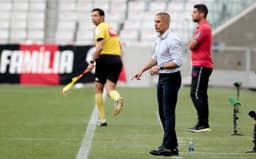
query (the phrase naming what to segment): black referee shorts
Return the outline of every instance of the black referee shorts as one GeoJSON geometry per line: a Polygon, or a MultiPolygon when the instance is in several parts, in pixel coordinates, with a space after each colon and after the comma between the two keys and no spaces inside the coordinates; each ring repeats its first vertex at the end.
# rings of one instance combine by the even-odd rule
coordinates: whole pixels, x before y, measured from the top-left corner
{"type": "Polygon", "coordinates": [[[106,80],[109,80],[116,84],[118,80],[120,72],[121,72],[123,64],[122,63],[121,57],[117,55],[100,55],[100,56],[96,61],[95,79],[95,81],[99,82],[103,84],[107,83],[106,82],[106,80]]]}

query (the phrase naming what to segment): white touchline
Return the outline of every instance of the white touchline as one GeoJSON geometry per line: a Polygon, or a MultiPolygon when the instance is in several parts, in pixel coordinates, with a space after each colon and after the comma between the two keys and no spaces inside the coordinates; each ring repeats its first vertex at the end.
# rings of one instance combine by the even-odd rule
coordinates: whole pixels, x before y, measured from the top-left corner
{"type": "MultiPolygon", "coordinates": [[[[89,155],[90,150],[92,141],[93,139],[95,130],[97,125],[98,115],[96,105],[95,105],[93,110],[91,114],[90,121],[89,119],[88,125],[86,130],[80,147],[78,153],[76,157],[76,159],[87,159],[89,155]]],[[[103,97],[105,101],[105,99],[107,94],[104,88],[103,97]]]]}
{"type": "Polygon", "coordinates": [[[95,106],[92,113],[91,112],[91,116],[84,136],[78,153],[76,159],[87,159],[89,155],[89,150],[90,152],[91,145],[94,135],[95,130],[96,128],[96,124],[98,117],[97,110],[96,106],[95,106]]]}

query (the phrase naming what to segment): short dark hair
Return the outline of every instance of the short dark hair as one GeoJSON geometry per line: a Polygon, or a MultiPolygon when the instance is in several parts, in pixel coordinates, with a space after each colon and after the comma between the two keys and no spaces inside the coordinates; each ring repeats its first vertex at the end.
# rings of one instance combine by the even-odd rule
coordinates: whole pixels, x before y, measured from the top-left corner
{"type": "Polygon", "coordinates": [[[193,8],[196,8],[200,13],[204,13],[205,15],[205,17],[207,17],[208,11],[208,9],[206,5],[204,4],[197,4],[193,6],[195,7],[193,8]]]}
{"type": "Polygon", "coordinates": [[[94,10],[93,8],[91,12],[93,12],[97,11],[98,12],[100,16],[105,16],[104,10],[103,10],[99,8],[94,8],[94,10]]]}
{"type": "Polygon", "coordinates": [[[171,19],[169,14],[166,12],[160,12],[155,15],[162,17],[160,18],[163,18],[164,21],[168,23],[170,23],[171,19]]]}

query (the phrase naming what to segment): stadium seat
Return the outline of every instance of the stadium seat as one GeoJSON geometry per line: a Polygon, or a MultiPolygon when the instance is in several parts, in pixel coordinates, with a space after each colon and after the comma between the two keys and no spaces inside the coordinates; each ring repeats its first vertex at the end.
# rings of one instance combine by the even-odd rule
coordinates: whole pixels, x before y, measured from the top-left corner
{"type": "Polygon", "coordinates": [[[136,10],[134,11],[128,11],[128,15],[127,20],[131,20],[130,19],[138,21],[142,20],[143,17],[144,19],[144,10],[136,10]]]}
{"type": "Polygon", "coordinates": [[[141,37],[140,41],[143,42],[154,42],[157,36],[157,34],[154,29],[142,29],[141,32],[141,37]]]}
{"type": "Polygon", "coordinates": [[[30,1],[29,6],[28,16],[27,23],[28,23],[27,30],[27,38],[29,41],[36,42],[40,42],[40,43],[44,42],[45,36],[45,29],[46,23],[45,25],[46,13],[46,1],[44,0],[39,0],[35,1],[30,1]]]}
{"type": "Polygon", "coordinates": [[[168,6],[166,1],[154,1],[150,2],[148,10],[151,11],[159,12],[166,11],[168,6]]]}
{"type": "MultiPolygon", "coordinates": [[[[1,19],[0,20],[0,30],[3,29],[4,30],[8,30],[10,26],[10,24],[9,20],[1,19]]],[[[1,33],[0,35],[1,37],[1,33]]]]}
{"type": "Polygon", "coordinates": [[[44,21],[45,19],[45,12],[41,11],[36,11],[38,10],[34,11],[36,10],[33,11],[31,9],[28,13],[28,16],[27,14],[29,21],[30,19],[33,20],[40,20],[44,21]]]}
{"type": "Polygon", "coordinates": [[[45,25],[44,21],[39,19],[40,20],[34,19],[30,19],[28,22],[28,27],[27,25],[28,30],[32,29],[30,30],[39,29],[44,30],[45,26],[45,25]]]}
{"type": "Polygon", "coordinates": [[[56,43],[60,43],[62,44],[66,43],[70,43],[74,41],[74,37],[76,28],[77,18],[77,7],[76,0],[58,0],[57,7],[58,7],[57,14],[57,19],[56,25],[57,25],[56,29],[55,40],[56,43]]]}
{"type": "Polygon", "coordinates": [[[98,1],[94,1],[93,6],[95,8],[100,8],[104,10],[105,12],[109,12],[110,10],[110,5],[109,0],[96,0],[98,1]]]}
{"type": "Polygon", "coordinates": [[[112,4],[113,3],[118,2],[127,3],[127,0],[110,0],[112,4]]]}
{"type": "Polygon", "coordinates": [[[1,1],[0,4],[0,11],[4,11],[2,12],[6,11],[10,11],[12,8],[12,3],[8,0],[4,1],[1,1]]]}
{"type": "Polygon", "coordinates": [[[0,17],[0,43],[4,43],[8,42],[9,38],[9,33],[10,23],[9,19],[1,19],[0,17]]]}
{"type": "Polygon", "coordinates": [[[139,38],[139,30],[133,29],[129,29],[125,30],[121,30],[120,34],[120,38],[122,43],[134,43],[138,42],[139,38]]]}
{"type": "Polygon", "coordinates": [[[74,41],[74,31],[72,31],[68,29],[64,30],[64,29],[62,30],[58,30],[56,33],[56,37],[55,42],[59,44],[64,44],[73,43],[74,41]]]}
{"type": "Polygon", "coordinates": [[[0,39],[0,44],[4,43],[8,43],[9,37],[9,30],[5,28],[0,28],[0,36],[1,34],[0,39]]]}
{"type": "Polygon", "coordinates": [[[156,14],[159,12],[155,10],[152,11],[150,10],[145,12],[144,12],[142,21],[146,21],[153,22],[156,14]]]}
{"type": "Polygon", "coordinates": [[[125,21],[124,24],[123,28],[124,30],[135,29],[139,29],[141,26],[141,21],[137,20],[129,19],[125,21]]]}
{"type": "Polygon", "coordinates": [[[46,9],[46,5],[45,1],[31,1],[29,5],[29,10],[31,10],[45,12],[46,9]]]}
{"type": "Polygon", "coordinates": [[[78,26],[78,30],[76,34],[77,40],[76,38],[76,43],[83,44],[89,44],[87,43],[91,44],[94,43],[93,38],[94,36],[93,35],[95,27],[94,25],[89,18],[85,18],[80,20],[78,26]]]}
{"type": "Polygon", "coordinates": [[[30,0],[12,0],[13,3],[26,3],[30,2],[30,0]]]}
{"type": "Polygon", "coordinates": [[[146,9],[146,5],[144,1],[129,1],[128,6],[128,12],[139,11],[137,10],[141,11],[145,11],[146,9]]]}
{"type": "Polygon", "coordinates": [[[83,20],[80,20],[80,23],[78,25],[79,30],[94,30],[95,27],[92,22],[87,20],[87,19],[83,20]]]}
{"type": "Polygon", "coordinates": [[[143,30],[146,29],[146,30],[150,29],[154,31],[154,21],[152,20],[150,21],[142,21],[141,28],[139,29],[143,30]]]}
{"type": "Polygon", "coordinates": [[[122,23],[125,19],[125,12],[124,11],[116,12],[111,12],[113,11],[106,13],[105,21],[109,22],[113,22],[122,23]]]}
{"type": "Polygon", "coordinates": [[[13,10],[20,11],[27,11],[29,7],[29,5],[28,1],[24,0],[20,1],[14,1],[12,7],[13,10]]]}
{"type": "Polygon", "coordinates": [[[28,30],[28,32],[27,39],[34,42],[38,42],[42,43],[44,42],[45,34],[44,30],[42,29],[35,29],[33,30],[32,29],[28,30]]]}
{"type": "Polygon", "coordinates": [[[74,3],[74,4],[78,1],[76,0],[60,0],[62,1],[58,1],[64,4],[67,3],[74,3]]]}
{"type": "Polygon", "coordinates": [[[11,12],[8,10],[0,10],[0,20],[7,20],[8,21],[9,20],[11,16],[11,12]]]}
{"type": "Polygon", "coordinates": [[[113,12],[119,13],[120,12],[125,12],[127,8],[127,3],[124,1],[120,1],[122,0],[118,1],[114,0],[115,1],[112,0],[110,4],[110,11],[113,12]]]}
{"type": "Polygon", "coordinates": [[[17,29],[22,29],[26,30],[27,24],[27,22],[23,20],[19,20],[13,19],[15,20],[11,20],[10,25],[11,30],[12,28],[17,29]]]}
{"type": "Polygon", "coordinates": [[[10,16],[12,17],[9,17],[13,20],[22,20],[26,21],[27,17],[27,11],[19,11],[13,10],[15,11],[12,11],[10,16]]]}
{"type": "Polygon", "coordinates": [[[60,20],[57,25],[57,29],[61,29],[59,30],[63,29],[67,29],[74,30],[76,26],[76,21],[74,20],[60,20]]]}
{"type": "Polygon", "coordinates": [[[58,19],[62,21],[65,20],[67,21],[72,20],[77,20],[78,19],[78,15],[77,12],[73,11],[64,11],[66,12],[62,12],[61,15],[58,16],[58,19]]]}
{"type": "Polygon", "coordinates": [[[94,39],[93,39],[94,37],[93,32],[94,34],[93,30],[80,30],[77,32],[77,36],[76,43],[85,45],[86,44],[94,44],[94,39]]]}
{"type": "Polygon", "coordinates": [[[185,5],[184,1],[170,1],[168,5],[168,10],[172,12],[181,11],[183,11],[185,6],[185,5]]]}
{"type": "Polygon", "coordinates": [[[79,0],[77,3],[77,13],[78,11],[80,15],[81,14],[90,13],[93,8],[93,3],[90,2],[92,1],[88,1],[88,2],[84,0],[79,0]]]}
{"type": "Polygon", "coordinates": [[[90,21],[91,23],[91,15],[90,17],[91,13],[91,9],[89,10],[79,10],[77,13],[77,18],[80,24],[80,21],[88,21],[89,22],[90,21]]]}
{"type": "Polygon", "coordinates": [[[63,1],[59,1],[58,5],[59,3],[58,7],[59,5],[59,13],[63,12],[64,10],[64,12],[67,11],[75,11],[76,9],[76,5],[75,1],[67,1],[64,3],[63,1]]]}
{"type": "Polygon", "coordinates": [[[26,29],[16,28],[18,29],[11,29],[10,32],[10,42],[13,43],[18,43],[25,42],[27,38],[27,34],[26,29]]]}

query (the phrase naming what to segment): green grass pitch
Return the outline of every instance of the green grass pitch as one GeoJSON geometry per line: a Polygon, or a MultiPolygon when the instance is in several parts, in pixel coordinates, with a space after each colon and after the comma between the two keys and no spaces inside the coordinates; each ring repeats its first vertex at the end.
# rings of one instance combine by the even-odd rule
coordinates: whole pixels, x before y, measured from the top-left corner
{"type": "MultiPolygon", "coordinates": [[[[61,93],[62,87],[38,87],[11,85],[0,85],[0,159],[75,159],[78,152],[92,111],[94,107],[94,88],[90,84],[81,89],[72,89],[64,98],[61,93]]],[[[195,112],[189,94],[189,88],[181,88],[176,111],[176,127],[179,144],[180,156],[171,158],[188,159],[255,159],[256,154],[247,154],[246,151],[252,150],[253,144],[253,127],[254,121],[247,115],[250,110],[256,110],[256,92],[254,92],[242,89],[240,93],[240,100],[241,104],[238,122],[239,131],[244,136],[232,136],[233,130],[233,108],[228,102],[228,96],[236,96],[236,89],[228,88],[209,88],[208,92],[210,107],[210,124],[213,132],[203,133],[191,133],[187,131],[189,127],[195,126],[196,118],[195,112]],[[195,151],[191,153],[188,152],[188,142],[191,137],[195,145],[195,151]]],[[[159,159],[167,157],[157,157],[149,155],[148,151],[160,145],[162,138],[162,131],[157,114],[156,91],[155,87],[147,88],[130,88],[122,87],[118,89],[125,100],[125,105],[123,110],[119,116],[114,117],[110,114],[113,108],[113,103],[110,99],[106,98],[106,112],[108,123],[108,127],[97,127],[95,133],[92,143],[90,153],[88,159],[159,159]]]]}

